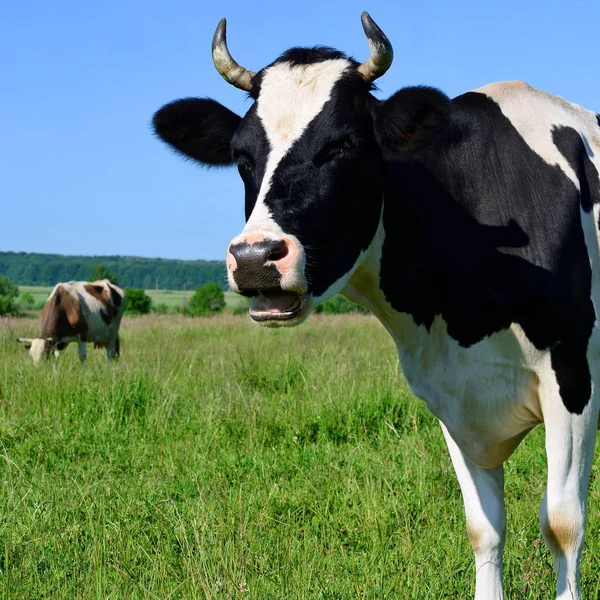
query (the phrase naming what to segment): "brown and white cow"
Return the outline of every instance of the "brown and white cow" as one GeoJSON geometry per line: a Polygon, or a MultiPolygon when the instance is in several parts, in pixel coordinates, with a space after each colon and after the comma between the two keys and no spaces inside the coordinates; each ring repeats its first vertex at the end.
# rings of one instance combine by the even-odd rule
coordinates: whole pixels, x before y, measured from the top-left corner
{"type": "Polygon", "coordinates": [[[58,283],[51,293],[41,314],[41,334],[39,338],[19,338],[19,342],[23,343],[36,364],[44,357],[48,358],[53,351],[56,358],[63,349],[71,342],[77,342],[80,360],[85,363],[87,352],[87,342],[93,342],[95,347],[106,347],[108,360],[119,355],[119,328],[123,312],[125,295],[122,289],[105,279],[92,282],[74,282],[58,283]]]}

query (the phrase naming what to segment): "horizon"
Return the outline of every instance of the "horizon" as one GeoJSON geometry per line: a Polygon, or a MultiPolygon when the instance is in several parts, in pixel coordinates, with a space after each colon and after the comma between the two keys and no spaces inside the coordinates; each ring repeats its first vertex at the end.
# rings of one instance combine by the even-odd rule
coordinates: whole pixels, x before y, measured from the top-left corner
{"type": "Polygon", "coordinates": [[[0,35],[0,55],[4,56],[3,77],[8,91],[0,99],[4,120],[0,159],[2,174],[3,221],[8,225],[0,240],[0,250],[72,256],[131,256],[177,260],[223,260],[229,241],[242,230],[244,221],[243,185],[235,169],[203,169],[176,156],[151,135],[149,124],[155,110],[174,99],[192,96],[212,97],[240,115],[252,105],[245,94],[225,83],[212,64],[210,48],[213,33],[222,16],[228,19],[228,44],[235,59],[248,68],[258,71],[291,46],[330,45],[362,61],[368,56],[368,44],[360,24],[360,14],[366,8],[394,45],[395,59],[389,72],[378,81],[377,98],[386,98],[403,86],[419,84],[434,85],[452,97],[495,81],[521,79],[538,88],[600,112],[596,23],[600,22],[600,2],[588,0],[567,7],[557,0],[528,2],[476,3],[463,0],[450,4],[437,0],[426,0],[425,4],[399,5],[382,1],[310,2],[301,9],[270,0],[255,6],[235,0],[226,7],[181,0],[165,9],[164,3],[108,0],[100,6],[66,1],[57,5],[28,0],[7,5],[0,35]]]}

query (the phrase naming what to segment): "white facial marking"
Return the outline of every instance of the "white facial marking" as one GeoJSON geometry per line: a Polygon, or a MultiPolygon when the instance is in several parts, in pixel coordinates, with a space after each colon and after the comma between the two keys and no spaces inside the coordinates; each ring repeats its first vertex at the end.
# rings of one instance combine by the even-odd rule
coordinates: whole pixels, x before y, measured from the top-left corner
{"type": "Polygon", "coordinates": [[[264,200],[270,188],[272,176],[280,162],[292,146],[295,141],[299,139],[309,124],[319,113],[330,98],[333,87],[347,69],[352,68],[351,63],[344,59],[335,59],[312,64],[291,66],[287,63],[277,64],[267,69],[262,80],[261,89],[257,104],[257,114],[263,125],[271,150],[268,158],[264,176],[254,209],[243,231],[263,229],[281,235],[281,229],[273,220],[264,200]]]}

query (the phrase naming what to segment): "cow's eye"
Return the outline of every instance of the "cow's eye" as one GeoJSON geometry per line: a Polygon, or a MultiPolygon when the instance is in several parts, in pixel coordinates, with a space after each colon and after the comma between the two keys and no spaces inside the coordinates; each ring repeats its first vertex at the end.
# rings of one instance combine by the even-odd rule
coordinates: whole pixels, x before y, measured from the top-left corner
{"type": "Polygon", "coordinates": [[[346,138],[346,139],[328,143],[317,154],[314,161],[316,165],[322,165],[336,159],[347,157],[356,148],[350,138],[346,138]]]}
{"type": "Polygon", "coordinates": [[[245,157],[238,157],[237,162],[238,169],[241,175],[246,174],[251,172],[253,167],[251,161],[245,157]]]}

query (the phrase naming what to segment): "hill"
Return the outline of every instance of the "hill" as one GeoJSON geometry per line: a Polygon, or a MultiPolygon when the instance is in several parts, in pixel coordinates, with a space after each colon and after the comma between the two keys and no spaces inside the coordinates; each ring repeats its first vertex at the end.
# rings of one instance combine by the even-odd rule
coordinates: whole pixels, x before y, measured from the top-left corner
{"type": "Polygon", "coordinates": [[[0,275],[4,275],[17,285],[30,286],[51,286],[61,281],[80,280],[89,280],[93,267],[102,263],[109,271],[118,275],[119,285],[149,289],[157,287],[171,290],[192,289],[211,281],[217,282],[226,288],[226,274],[224,261],[188,260],[178,260],[124,256],[78,256],[17,252],[0,252],[0,275]]]}

